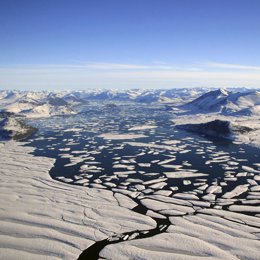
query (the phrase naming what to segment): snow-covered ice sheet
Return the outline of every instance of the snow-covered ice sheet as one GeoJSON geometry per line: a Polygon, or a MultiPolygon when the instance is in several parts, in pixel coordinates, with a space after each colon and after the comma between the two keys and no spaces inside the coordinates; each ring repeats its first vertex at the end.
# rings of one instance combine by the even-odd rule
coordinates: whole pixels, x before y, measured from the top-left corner
{"type": "Polygon", "coordinates": [[[167,232],[148,238],[140,240],[134,240],[108,246],[101,251],[101,256],[107,259],[118,259],[123,260],[134,259],[169,260],[176,259],[180,260],[208,259],[259,259],[259,248],[260,244],[259,237],[259,228],[253,224],[258,218],[217,210],[212,210],[208,209],[198,213],[197,215],[170,217],[172,224],[167,230],[167,232]],[[215,216],[215,212],[221,213],[215,216]],[[241,223],[245,220],[245,224],[241,223]]]}
{"type": "MultiPolygon", "coordinates": [[[[49,158],[41,157],[35,157],[28,153],[32,152],[33,148],[21,146],[21,143],[11,142],[0,143],[0,188],[1,192],[0,203],[0,258],[5,260],[12,259],[69,259],[77,259],[80,253],[95,241],[103,239],[114,233],[118,233],[140,229],[149,229],[155,226],[155,221],[149,217],[131,211],[125,207],[121,207],[111,191],[95,189],[91,189],[80,186],[75,186],[53,180],[49,175],[48,171],[53,166],[54,160],[49,158]]],[[[123,204],[124,200],[122,196],[119,199],[123,204]]]]}

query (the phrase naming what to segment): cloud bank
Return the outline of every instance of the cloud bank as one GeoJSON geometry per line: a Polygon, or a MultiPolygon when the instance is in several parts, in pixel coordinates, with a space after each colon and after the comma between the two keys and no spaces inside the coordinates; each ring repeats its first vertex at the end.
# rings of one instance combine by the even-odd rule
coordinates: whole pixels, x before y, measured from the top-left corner
{"type": "Polygon", "coordinates": [[[186,87],[199,87],[203,86],[216,87],[241,87],[260,88],[260,67],[212,62],[208,62],[194,66],[174,66],[163,63],[145,65],[135,64],[101,63],[71,64],[66,64],[58,65],[54,64],[46,65],[30,65],[10,66],[0,67],[0,88],[9,89],[33,89],[37,90],[44,89],[75,89],[98,88],[163,88],[186,87]]]}

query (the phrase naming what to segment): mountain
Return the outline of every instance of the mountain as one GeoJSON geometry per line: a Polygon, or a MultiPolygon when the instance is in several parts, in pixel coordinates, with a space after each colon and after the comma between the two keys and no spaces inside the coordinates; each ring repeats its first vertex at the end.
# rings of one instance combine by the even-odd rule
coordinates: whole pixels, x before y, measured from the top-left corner
{"type": "Polygon", "coordinates": [[[166,90],[162,89],[125,89],[120,90],[112,89],[108,90],[100,89],[93,90],[69,91],[54,92],[40,91],[39,92],[33,91],[0,91],[0,103],[4,101],[6,103],[16,101],[20,98],[28,99],[41,100],[55,98],[60,98],[70,103],[70,101],[75,102],[83,102],[87,100],[125,101],[150,102],[155,102],[160,101],[161,97],[172,99],[181,98],[186,100],[199,95],[206,92],[201,88],[181,88],[179,89],[170,89],[166,90]]]}
{"type": "Polygon", "coordinates": [[[40,92],[24,91],[10,91],[8,92],[2,92],[0,96],[0,110],[16,114],[27,117],[47,117],[55,115],[60,115],[75,114],[71,106],[63,97],[63,93],[44,92],[44,91],[40,92]]]}
{"type": "Polygon", "coordinates": [[[99,101],[127,101],[144,103],[161,102],[162,100],[166,100],[170,102],[176,102],[178,103],[184,100],[188,101],[197,96],[205,92],[205,90],[201,88],[193,89],[184,88],[182,89],[172,89],[168,90],[158,89],[152,90],[154,89],[138,89],[116,90],[112,89],[110,90],[96,89],[98,90],[75,91],[71,91],[65,94],[63,97],[66,101],[72,100],[77,102],[84,103],[84,101],[88,101],[92,100],[99,101]]]}
{"type": "Polygon", "coordinates": [[[220,137],[229,139],[233,139],[235,135],[243,133],[252,131],[253,129],[247,126],[243,126],[236,124],[236,123],[225,120],[219,120],[218,119],[204,123],[190,124],[177,125],[177,129],[178,128],[192,132],[203,134],[216,137],[220,137]]]}
{"type": "Polygon", "coordinates": [[[77,92],[73,92],[75,93],[68,93],[63,96],[63,100],[70,104],[75,105],[83,103],[86,103],[86,101],[79,96],[77,92]]]}
{"type": "Polygon", "coordinates": [[[106,90],[100,89],[95,90],[67,91],[54,92],[50,91],[0,91],[0,111],[2,110],[29,117],[43,117],[55,115],[74,114],[74,107],[78,105],[85,104],[91,101],[131,102],[150,103],[161,103],[167,105],[166,110],[173,110],[177,113],[181,111],[185,110],[187,114],[193,113],[217,113],[240,116],[260,115],[260,94],[256,91],[249,91],[245,89],[239,89],[241,92],[228,91],[224,89],[213,90],[206,93],[206,88],[182,88],[178,89],[167,89],[169,90],[157,89],[106,90]]]}
{"type": "Polygon", "coordinates": [[[26,117],[31,118],[37,118],[54,116],[69,115],[77,114],[76,113],[73,109],[68,106],[54,106],[47,103],[46,104],[42,104],[34,107],[30,109],[21,111],[19,114],[26,117]]]}
{"type": "Polygon", "coordinates": [[[220,89],[211,91],[204,94],[192,101],[185,104],[180,107],[192,113],[218,113],[237,116],[260,115],[260,92],[256,91],[236,92],[230,92],[224,89],[220,89]]]}
{"type": "Polygon", "coordinates": [[[37,131],[37,129],[22,122],[12,117],[5,117],[7,118],[0,119],[0,139],[6,139],[23,140],[31,135],[37,131]]]}
{"type": "Polygon", "coordinates": [[[222,107],[226,105],[229,94],[226,90],[222,89],[218,89],[218,90],[211,91],[206,93],[192,101],[188,103],[183,106],[182,107],[188,110],[193,110],[194,112],[194,109],[201,111],[220,112],[222,108],[222,107]]]}

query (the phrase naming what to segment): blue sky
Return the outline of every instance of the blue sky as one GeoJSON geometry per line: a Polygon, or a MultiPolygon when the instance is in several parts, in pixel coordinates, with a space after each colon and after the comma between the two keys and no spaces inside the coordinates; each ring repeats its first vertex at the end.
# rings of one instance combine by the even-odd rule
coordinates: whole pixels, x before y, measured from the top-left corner
{"type": "Polygon", "coordinates": [[[220,87],[237,86],[260,87],[260,0],[95,0],[89,1],[69,0],[0,0],[0,88],[39,89],[130,88],[157,88],[207,86],[220,87]]]}

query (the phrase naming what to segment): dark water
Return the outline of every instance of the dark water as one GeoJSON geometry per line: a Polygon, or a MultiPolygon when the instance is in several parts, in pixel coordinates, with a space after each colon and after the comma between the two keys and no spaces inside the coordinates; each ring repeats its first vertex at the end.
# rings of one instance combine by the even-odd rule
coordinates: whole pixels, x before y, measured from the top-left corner
{"type": "MultiPolygon", "coordinates": [[[[169,190],[173,187],[178,187],[178,190],[173,192],[184,192],[196,190],[196,183],[203,182],[208,184],[226,182],[227,186],[222,186],[222,192],[217,194],[217,198],[241,184],[246,184],[249,179],[253,179],[253,175],[236,177],[236,181],[226,179],[229,175],[235,177],[237,173],[244,172],[242,166],[253,167],[254,163],[259,163],[259,150],[250,146],[234,144],[230,141],[216,138],[211,139],[174,128],[174,115],[160,106],[154,106],[134,104],[120,104],[115,108],[109,108],[104,104],[91,104],[83,108],[82,113],[76,116],[63,117],[35,120],[29,122],[39,128],[39,132],[30,140],[30,145],[37,147],[33,155],[51,157],[56,159],[55,165],[50,172],[51,177],[60,181],[68,181],[62,177],[68,178],[70,183],[76,185],[83,185],[77,180],[86,178],[89,180],[84,185],[93,188],[97,183],[103,188],[111,190],[111,187],[121,190],[138,191],[135,184],[143,184],[148,181],[157,180],[163,177],[165,184],[162,190],[169,190]],[[167,168],[157,163],[172,158],[176,159],[166,164],[171,165],[180,165],[183,170],[195,170],[200,173],[204,173],[208,176],[184,178],[190,181],[185,183],[183,178],[166,178],[167,172],[175,172],[175,168],[167,168]],[[142,134],[147,137],[130,140],[109,140],[103,139],[99,135],[110,132],[117,134],[142,134]],[[126,174],[115,174],[115,172],[125,172],[124,168],[113,168],[117,164],[123,164],[129,166],[136,173],[126,174]],[[154,129],[132,131],[128,129],[137,125],[153,125],[158,127],[154,129]],[[227,160],[223,162],[206,164],[208,161],[222,156],[227,156],[227,160]],[[135,146],[127,142],[134,142],[158,145],[162,147],[135,146]],[[167,142],[174,140],[178,142],[175,147],[179,148],[179,151],[170,150],[167,142]],[[85,164],[98,167],[83,171],[81,167],[85,164]],[[79,159],[78,163],[71,165],[71,158],[63,158],[73,156],[73,161],[79,159]],[[228,165],[227,161],[236,162],[238,165],[228,165]],[[148,167],[138,163],[151,163],[148,167]],[[61,150],[69,147],[69,151],[61,150]],[[131,181],[128,179],[136,179],[131,181]]],[[[135,239],[152,236],[165,231],[170,223],[167,215],[165,220],[153,218],[157,223],[157,227],[146,232],[140,231],[134,231],[127,234],[121,234],[114,240],[110,238],[97,242],[83,252],[79,259],[98,259],[99,253],[106,245],[123,241],[126,235],[130,236],[136,232],[135,239]]],[[[132,210],[144,214],[148,211],[137,198],[130,197],[140,206],[132,210]]],[[[145,185],[146,194],[151,195],[156,192],[156,188],[149,191],[149,185],[145,185]]],[[[206,193],[203,192],[196,195],[201,199],[206,193]]],[[[239,198],[245,198],[248,193],[242,193],[239,198]]],[[[233,203],[240,204],[239,200],[233,203]]]]}
{"type": "MultiPolygon", "coordinates": [[[[68,158],[61,158],[65,154],[71,154],[76,151],[82,151],[82,154],[78,153],[73,155],[76,157],[89,152],[99,151],[99,154],[89,154],[96,159],[92,160],[100,163],[98,166],[103,168],[102,171],[96,173],[90,178],[90,182],[102,176],[113,176],[115,171],[112,167],[115,161],[114,157],[121,157],[121,159],[135,158],[134,170],[138,173],[114,180],[115,184],[118,185],[129,177],[136,178],[146,181],[155,178],[164,177],[163,172],[174,171],[174,169],[167,169],[155,163],[148,167],[139,166],[138,163],[149,163],[154,160],[158,160],[162,161],[171,158],[168,156],[177,156],[171,164],[180,165],[185,161],[191,164],[182,168],[189,169],[195,169],[199,172],[208,174],[207,180],[220,179],[224,176],[225,171],[222,164],[214,163],[206,166],[205,162],[211,159],[213,154],[221,151],[236,159],[246,159],[238,167],[235,171],[240,173],[242,165],[249,166],[259,162],[259,149],[245,145],[237,145],[227,140],[202,137],[198,135],[175,129],[173,122],[169,120],[174,120],[173,116],[163,109],[145,108],[141,107],[142,115],[139,110],[130,106],[133,111],[121,111],[121,115],[118,111],[100,111],[100,107],[95,107],[97,111],[90,110],[93,112],[71,117],[47,119],[31,122],[41,128],[38,136],[31,140],[31,144],[37,148],[34,154],[37,156],[44,156],[56,158],[56,162],[54,166],[50,171],[50,175],[55,179],[62,176],[71,178],[75,181],[75,176],[79,176],[79,171],[84,162],[80,162],[75,165],[64,167],[71,162],[68,158]],[[176,153],[158,148],[158,154],[151,154],[147,153],[152,149],[145,147],[137,147],[126,144],[128,141],[132,141],[165,145],[162,141],[170,141],[176,140],[181,142],[177,146],[183,146],[190,151],[186,153],[176,153]],[[145,138],[139,138],[135,140],[116,140],[108,141],[98,137],[101,133],[114,132],[121,134],[140,133],[149,136],[145,138]],[[130,131],[128,129],[132,126],[145,124],[148,121],[152,121],[152,125],[159,126],[154,130],[130,131]],[[63,132],[70,128],[80,128],[80,131],[63,132]],[[196,153],[197,148],[204,150],[205,154],[201,155],[196,153]],[[69,151],[61,151],[58,149],[68,148],[72,149],[69,151]],[[142,152],[147,152],[146,155],[135,157],[142,152]],[[122,143],[126,143],[122,149],[117,149],[122,143]],[[68,140],[73,140],[73,145],[68,145],[68,140]],[[149,176],[149,173],[158,173],[154,176],[149,176]],[[145,171],[140,175],[139,171],[145,171]],[[99,148],[106,145],[104,149],[99,148]],[[36,139],[40,136],[43,139],[36,139]],[[98,125],[93,127],[93,123],[98,125]]],[[[186,191],[190,190],[192,185],[183,185],[182,179],[168,179],[166,189],[172,186],[178,186],[179,191],[186,191]]],[[[240,184],[245,183],[246,179],[241,177],[237,180],[240,184]]]]}

